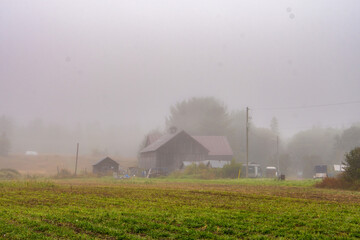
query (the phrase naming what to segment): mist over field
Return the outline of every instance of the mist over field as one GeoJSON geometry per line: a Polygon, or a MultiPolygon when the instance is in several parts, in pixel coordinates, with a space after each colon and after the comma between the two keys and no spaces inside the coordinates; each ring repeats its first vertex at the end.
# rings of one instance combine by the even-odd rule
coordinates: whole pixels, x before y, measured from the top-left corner
{"type": "Polygon", "coordinates": [[[196,0],[0,0],[0,239],[360,239],[360,0],[196,0]]]}
{"type": "MultiPolygon", "coordinates": [[[[337,1],[192,1],[77,1],[5,1],[0,1],[0,132],[5,133],[11,145],[10,154],[22,154],[26,151],[36,151],[42,154],[74,154],[79,141],[81,154],[115,155],[135,158],[145,135],[155,129],[165,133],[168,126],[166,121],[171,115],[171,107],[194,98],[214,98],[224,106],[228,122],[226,131],[217,131],[229,138],[239,161],[244,161],[244,109],[249,106],[251,119],[250,140],[250,160],[271,164],[274,158],[275,144],[274,140],[278,135],[281,140],[280,150],[294,159],[302,159],[307,156],[296,154],[302,149],[307,150],[315,146],[307,155],[328,162],[338,162],[347,147],[342,147],[338,157],[334,155],[334,147],[345,131],[360,121],[359,77],[360,43],[360,4],[357,0],[337,1]],[[307,133],[316,144],[305,147],[307,133]],[[271,126],[273,118],[277,120],[276,133],[271,126]]],[[[356,136],[349,146],[359,143],[356,136]]]]}

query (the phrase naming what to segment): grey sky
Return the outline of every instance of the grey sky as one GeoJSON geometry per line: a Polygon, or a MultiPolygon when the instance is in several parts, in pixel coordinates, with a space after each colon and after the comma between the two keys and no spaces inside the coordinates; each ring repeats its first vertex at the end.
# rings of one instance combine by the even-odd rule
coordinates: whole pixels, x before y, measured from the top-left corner
{"type": "MultiPolygon", "coordinates": [[[[38,118],[54,122],[64,122],[70,124],[81,122],[99,122],[105,125],[113,124],[136,129],[139,134],[162,125],[171,105],[192,96],[215,96],[228,105],[230,109],[301,106],[360,100],[360,2],[356,0],[290,1],[222,1],[138,1],[134,0],[128,1],[28,1],[0,0],[0,113],[12,116],[20,122],[38,118]]],[[[360,104],[289,111],[252,111],[253,121],[259,126],[269,126],[272,116],[278,117],[282,134],[289,135],[301,129],[316,125],[341,127],[360,120],[360,104]]]]}

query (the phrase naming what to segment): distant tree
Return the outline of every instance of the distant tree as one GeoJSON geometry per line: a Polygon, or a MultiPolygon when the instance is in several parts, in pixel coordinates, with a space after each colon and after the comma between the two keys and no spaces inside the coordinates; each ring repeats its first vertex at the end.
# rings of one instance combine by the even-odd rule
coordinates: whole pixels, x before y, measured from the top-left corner
{"type": "Polygon", "coordinates": [[[279,161],[280,169],[279,169],[282,174],[291,175],[296,175],[296,173],[292,171],[291,166],[291,158],[289,154],[287,153],[283,153],[279,155],[279,161]]]}
{"type": "Polygon", "coordinates": [[[10,150],[11,144],[10,146],[10,141],[5,132],[3,132],[0,137],[0,156],[7,156],[10,150]]]}
{"type": "Polygon", "coordinates": [[[337,163],[336,158],[334,154],[334,150],[335,138],[339,131],[335,129],[327,128],[315,128],[304,131],[302,131],[294,135],[290,140],[287,146],[287,152],[291,155],[292,163],[292,168],[297,171],[302,171],[306,170],[306,175],[310,176],[310,172],[314,168],[313,164],[332,164],[337,163]]]}
{"type": "Polygon", "coordinates": [[[228,131],[229,123],[229,116],[227,111],[227,107],[217,99],[212,97],[205,97],[201,98],[192,98],[188,100],[185,100],[176,104],[170,108],[170,116],[166,120],[166,124],[167,128],[174,126],[178,128],[186,131],[192,135],[227,135],[228,131]]]}
{"type": "Polygon", "coordinates": [[[344,175],[345,179],[351,181],[360,180],[360,147],[357,147],[355,148],[345,155],[345,164],[346,166],[344,175]]]}
{"type": "Polygon", "coordinates": [[[345,130],[344,131],[341,136],[341,147],[342,147],[344,151],[348,152],[349,151],[355,147],[360,146],[360,127],[353,126],[345,130]]]}
{"type": "Polygon", "coordinates": [[[266,128],[257,128],[253,126],[249,132],[249,161],[254,162],[260,164],[265,167],[265,166],[274,165],[276,166],[276,160],[275,156],[277,147],[276,136],[270,129],[266,128]]]}
{"type": "Polygon", "coordinates": [[[246,112],[243,110],[236,110],[238,111],[234,111],[229,114],[229,119],[230,121],[228,131],[228,139],[233,151],[235,159],[238,161],[244,162],[246,154],[246,144],[245,146],[246,140],[246,112]]]}
{"type": "Polygon", "coordinates": [[[358,146],[360,146],[360,127],[356,125],[353,125],[353,126],[349,128],[344,130],[341,134],[336,135],[334,139],[335,139],[334,147],[333,148],[334,154],[333,154],[335,158],[337,163],[340,163],[344,158],[345,153],[358,146]]]}

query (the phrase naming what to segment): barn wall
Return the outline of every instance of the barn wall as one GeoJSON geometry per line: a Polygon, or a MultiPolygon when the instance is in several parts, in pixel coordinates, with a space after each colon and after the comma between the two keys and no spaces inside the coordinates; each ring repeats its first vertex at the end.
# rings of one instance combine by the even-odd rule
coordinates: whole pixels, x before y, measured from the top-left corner
{"type": "Polygon", "coordinates": [[[140,154],[139,163],[139,168],[145,169],[149,169],[152,168],[157,167],[156,164],[156,152],[145,152],[140,154]]]}
{"type": "Polygon", "coordinates": [[[178,169],[183,161],[200,161],[204,160],[207,155],[207,151],[202,146],[189,136],[186,134],[179,134],[178,136],[171,140],[163,146],[158,150],[157,161],[156,163],[157,167],[166,168],[170,171],[178,169]]]}
{"type": "Polygon", "coordinates": [[[98,164],[93,166],[93,173],[105,173],[114,172],[118,172],[119,166],[118,164],[111,161],[105,161],[107,160],[103,161],[98,164]]]}

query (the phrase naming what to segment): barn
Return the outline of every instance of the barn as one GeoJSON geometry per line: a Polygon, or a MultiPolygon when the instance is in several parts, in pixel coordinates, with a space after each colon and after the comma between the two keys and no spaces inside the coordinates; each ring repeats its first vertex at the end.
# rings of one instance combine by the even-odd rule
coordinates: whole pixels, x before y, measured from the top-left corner
{"type": "Polygon", "coordinates": [[[152,143],[146,147],[140,152],[139,163],[139,167],[143,169],[157,168],[161,168],[166,171],[169,172],[179,168],[184,161],[189,161],[193,162],[206,160],[207,155],[208,157],[209,150],[184,131],[178,131],[174,128],[167,134],[162,136],[152,143]]]}
{"type": "Polygon", "coordinates": [[[111,174],[115,172],[117,173],[119,170],[119,164],[115,161],[109,157],[107,157],[93,164],[93,173],[96,174],[111,174]]]}

